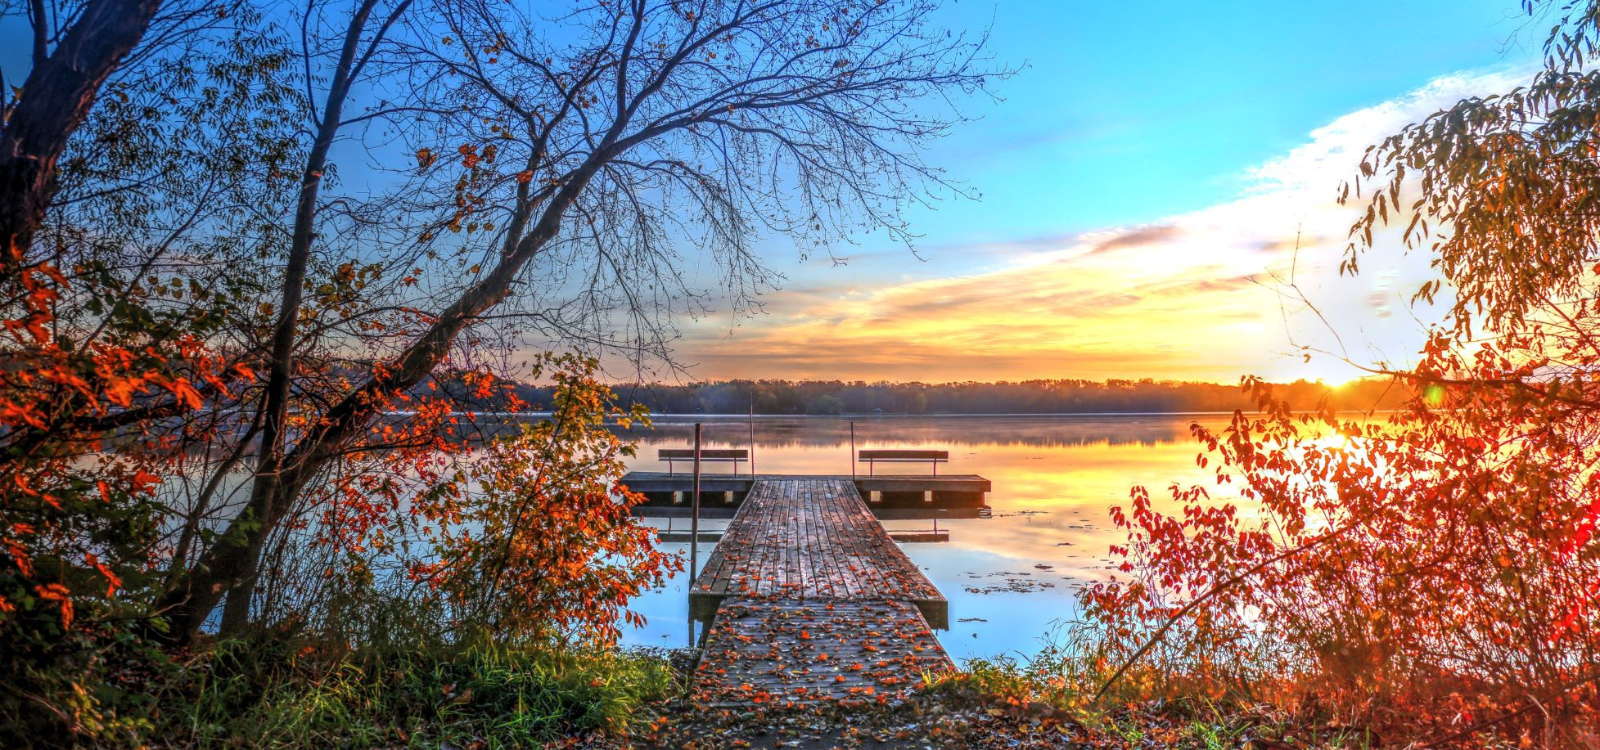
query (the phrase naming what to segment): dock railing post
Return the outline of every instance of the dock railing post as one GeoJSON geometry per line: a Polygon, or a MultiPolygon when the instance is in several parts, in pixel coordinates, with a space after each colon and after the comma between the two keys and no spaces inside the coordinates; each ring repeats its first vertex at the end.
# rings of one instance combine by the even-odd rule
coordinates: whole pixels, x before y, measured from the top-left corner
{"type": "Polygon", "coordinates": [[[853,420],[850,423],[850,452],[852,477],[853,479],[857,476],[856,459],[856,449],[855,428],[853,420]]]}
{"type": "Polygon", "coordinates": [[[690,584],[692,588],[697,572],[698,525],[701,500],[701,457],[702,423],[695,423],[694,440],[693,491],[691,514],[691,549],[690,584]]]}

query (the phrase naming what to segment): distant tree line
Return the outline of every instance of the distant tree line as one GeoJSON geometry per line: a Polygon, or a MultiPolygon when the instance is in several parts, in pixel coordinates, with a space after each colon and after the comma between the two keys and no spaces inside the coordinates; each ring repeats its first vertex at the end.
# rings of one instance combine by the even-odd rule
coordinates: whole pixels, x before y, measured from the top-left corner
{"type": "MultiPolygon", "coordinates": [[[[1183,381],[1046,379],[1011,382],[900,383],[881,381],[796,381],[763,379],[718,381],[688,384],[638,384],[615,387],[624,406],[642,405],[657,414],[741,414],[750,411],[768,415],[895,414],[1009,414],[1227,412],[1256,409],[1256,400],[1236,385],[1183,381]]],[[[1298,409],[1310,410],[1330,396],[1338,409],[1360,410],[1393,408],[1405,402],[1410,390],[1387,380],[1363,380],[1339,386],[1299,380],[1277,386],[1278,396],[1298,409]]],[[[551,403],[549,387],[519,383],[511,389],[519,399],[538,408],[551,403]]],[[[473,404],[478,408],[498,411],[505,399],[498,397],[473,404]]],[[[447,381],[443,387],[454,389],[458,386],[447,381]]]]}

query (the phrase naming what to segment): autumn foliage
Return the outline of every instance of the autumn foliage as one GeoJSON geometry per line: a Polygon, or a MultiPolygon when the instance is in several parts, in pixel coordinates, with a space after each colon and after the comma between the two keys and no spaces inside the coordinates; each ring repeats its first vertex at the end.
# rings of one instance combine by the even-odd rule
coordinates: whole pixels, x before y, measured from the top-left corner
{"type": "Polygon", "coordinates": [[[656,548],[654,530],[635,521],[629,510],[644,498],[617,484],[626,470],[622,460],[635,450],[606,427],[609,419],[620,425],[649,424],[641,408],[625,413],[615,409],[610,389],[595,380],[596,361],[568,356],[544,359],[557,388],[551,419],[522,425],[513,436],[494,440],[452,477],[430,489],[414,506],[436,548],[432,559],[415,563],[409,573],[440,591],[451,617],[507,637],[614,643],[623,625],[643,626],[643,618],[625,607],[630,599],[683,567],[681,560],[656,548]]]}
{"type": "Polygon", "coordinates": [[[509,6],[449,0],[266,4],[186,0],[90,0],[31,4],[12,20],[32,26],[25,78],[0,98],[0,670],[0,746],[26,745],[39,737],[140,744],[151,733],[150,680],[216,638],[307,638],[341,665],[347,650],[494,639],[495,648],[613,640],[622,624],[639,622],[626,603],[677,565],[628,514],[635,497],[614,486],[629,448],[608,434],[606,421],[641,417],[614,411],[591,356],[608,352],[641,367],[669,359],[676,316],[704,311],[713,297],[743,310],[777,278],[753,249],[782,234],[806,255],[858,230],[911,239],[903,212],[916,197],[963,189],[922,159],[926,146],[964,118],[949,96],[979,94],[1005,70],[988,69],[981,35],[968,38],[932,23],[938,2],[578,3],[553,18],[509,6]],[[552,377],[551,403],[520,401],[508,378],[552,377]],[[554,409],[548,422],[481,413],[486,403],[507,412],[554,409]],[[530,353],[571,349],[586,355],[524,367],[530,353]]]}
{"type": "Polygon", "coordinates": [[[1448,301],[1448,311],[1410,368],[1377,367],[1375,374],[1403,382],[1415,394],[1404,407],[1389,414],[1292,413],[1268,384],[1248,378],[1243,386],[1259,400],[1259,414],[1237,413],[1225,429],[1191,428],[1203,449],[1196,463],[1216,470],[1211,485],[1170,488],[1170,502],[1139,488],[1113,518],[1129,533],[1120,578],[1088,589],[1084,600],[1115,642],[1112,664],[1137,664],[1113,680],[1137,681],[1149,665],[1206,677],[1218,691],[1273,685],[1284,696],[1333,702],[1380,723],[1411,724],[1418,735],[1467,740],[1480,733],[1504,733],[1529,745],[1595,746],[1600,647],[1600,443],[1600,327],[1597,219],[1588,198],[1600,184],[1594,170],[1596,73],[1582,67],[1594,55],[1600,6],[1528,4],[1529,12],[1565,14],[1547,46],[1548,66],[1530,86],[1500,96],[1465,100],[1369,150],[1344,200],[1366,204],[1342,268],[1355,274],[1363,253],[1374,251],[1374,229],[1395,221],[1408,247],[1432,253],[1440,276],[1417,291],[1418,299],[1448,301]]]}

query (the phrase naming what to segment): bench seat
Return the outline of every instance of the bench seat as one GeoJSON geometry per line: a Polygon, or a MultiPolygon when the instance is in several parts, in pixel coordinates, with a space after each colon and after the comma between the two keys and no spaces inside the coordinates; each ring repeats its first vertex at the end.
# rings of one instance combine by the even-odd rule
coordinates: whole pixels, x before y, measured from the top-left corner
{"type": "Polygon", "coordinates": [[[937,476],[937,464],[949,461],[949,452],[944,450],[882,449],[863,449],[858,452],[859,460],[869,463],[869,475],[873,475],[876,462],[905,463],[930,463],[933,468],[933,474],[937,476]]]}
{"type": "MultiPolygon", "coordinates": [[[[702,463],[711,462],[732,463],[734,467],[734,473],[738,474],[738,464],[749,461],[749,451],[745,449],[709,449],[701,448],[700,453],[700,459],[702,463]]],[[[692,462],[695,458],[695,451],[692,447],[682,449],[659,449],[658,454],[658,459],[668,462],[669,474],[674,472],[674,466],[676,461],[688,461],[692,462]]]]}

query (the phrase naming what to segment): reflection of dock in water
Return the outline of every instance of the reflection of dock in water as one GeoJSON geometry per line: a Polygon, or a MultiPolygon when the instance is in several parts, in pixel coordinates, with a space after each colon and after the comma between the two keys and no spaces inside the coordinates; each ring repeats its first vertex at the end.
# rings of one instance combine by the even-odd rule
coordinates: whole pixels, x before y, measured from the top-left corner
{"type": "MultiPolygon", "coordinates": [[[[931,529],[885,529],[891,540],[900,543],[935,543],[948,542],[950,538],[950,530],[935,528],[931,529]]],[[[659,540],[665,543],[687,543],[693,541],[694,535],[688,529],[675,529],[670,526],[658,531],[659,540]]],[[[715,530],[698,532],[698,541],[702,543],[713,543],[720,542],[724,532],[715,530]]]]}

